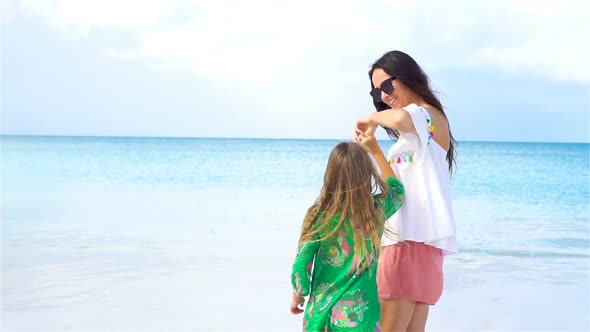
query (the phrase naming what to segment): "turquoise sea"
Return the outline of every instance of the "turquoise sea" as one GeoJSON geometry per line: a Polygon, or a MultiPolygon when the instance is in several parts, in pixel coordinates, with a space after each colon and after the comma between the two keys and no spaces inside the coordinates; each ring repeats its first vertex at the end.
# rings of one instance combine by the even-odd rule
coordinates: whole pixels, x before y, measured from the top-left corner
{"type": "MultiPolygon", "coordinates": [[[[289,277],[303,215],[319,192],[328,155],[336,140],[211,139],[159,138],[49,137],[1,136],[1,326],[4,331],[45,330],[108,331],[195,331],[228,330],[251,331],[299,331],[302,317],[290,315],[288,308],[291,293],[289,277]]],[[[440,302],[432,308],[427,328],[431,331],[513,331],[517,330],[582,331],[590,330],[590,144],[459,142],[458,165],[452,186],[460,253],[445,259],[445,291],[440,302]]],[[[385,151],[392,142],[382,140],[385,151]]]]}

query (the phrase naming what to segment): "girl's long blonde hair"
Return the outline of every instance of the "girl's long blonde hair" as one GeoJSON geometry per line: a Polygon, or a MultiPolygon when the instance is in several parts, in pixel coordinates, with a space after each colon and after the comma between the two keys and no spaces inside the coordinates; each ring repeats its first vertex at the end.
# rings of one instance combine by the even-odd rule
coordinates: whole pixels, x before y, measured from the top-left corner
{"type": "Polygon", "coordinates": [[[349,226],[344,223],[349,220],[351,228],[345,231],[352,232],[356,273],[360,271],[374,260],[380,247],[380,239],[383,229],[383,211],[374,203],[374,194],[384,200],[387,190],[387,185],[378,172],[367,150],[361,144],[353,142],[341,142],[335,146],[330,155],[324,177],[324,183],[319,196],[314,203],[308,210],[304,219],[299,245],[309,242],[321,241],[330,237],[340,230],[349,226]],[[331,222],[333,218],[337,218],[336,226],[331,222]]]}

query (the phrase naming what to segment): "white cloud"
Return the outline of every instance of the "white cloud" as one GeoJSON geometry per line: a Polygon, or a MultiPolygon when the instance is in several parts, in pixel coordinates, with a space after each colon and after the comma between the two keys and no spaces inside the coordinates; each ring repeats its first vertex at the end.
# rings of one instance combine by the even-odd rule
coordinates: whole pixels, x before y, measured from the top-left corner
{"type": "MultiPolygon", "coordinates": [[[[163,29],[148,31],[142,35],[141,48],[136,50],[136,57],[149,60],[182,62],[197,74],[212,77],[229,77],[250,82],[269,83],[279,76],[296,75],[307,72],[310,64],[310,52],[335,39],[359,34],[349,23],[363,17],[360,6],[354,2],[349,2],[347,8],[344,3],[335,1],[321,7],[311,2],[293,2],[278,4],[271,1],[242,2],[232,1],[204,3],[199,9],[205,13],[197,19],[163,29]],[[336,17],[328,18],[336,5],[340,6],[340,14],[336,17]]],[[[133,54],[132,50],[124,54],[133,54]]]]}
{"type": "MultiPolygon", "coordinates": [[[[590,33],[590,24],[588,20],[590,9],[590,1],[582,0],[545,1],[519,0],[521,1],[501,0],[484,2],[451,0],[449,1],[427,1],[406,3],[401,7],[394,1],[388,3],[392,9],[397,9],[405,14],[402,24],[407,27],[403,32],[406,40],[411,42],[410,47],[434,68],[461,66],[488,66],[514,72],[539,74],[556,80],[590,82],[590,44],[584,41],[590,33]]],[[[379,30],[387,30],[386,23],[379,30]]]]}
{"type": "Polygon", "coordinates": [[[210,77],[232,77],[250,82],[269,83],[278,76],[299,74],[308,71],[310,51],[352,36],[367,34],[368,18],[363,15],[363,8],[357,0],[345,1],[301,1],[277,2],[268,0],[246,1],[139,1],[135,0],[119,1],[101,1],[59,0],[51,1],[21,0],[22,8],[70,36],[80,37],[95,29],[117,29],[137,34],[140,47],[124,50],[112,48],[103,51],[105,55],[130,59],[134,58],[170,68],[187,67],[199,75],[210,77]]]}
{"type": "Polygon", "coordinates": [[[33,0],[19,0],[22,8],[54,27],[69,35],[77,37],[86,35],[90,30],[98,28],[114,28],[136,30],[140,30],[159,24],[162,20],[171,15],[188,3],[190,1],[174,0],[163,1],[159,0],[33,0]]]}
{"type": "Polygon", "coordinates": [[[9,21],[12,17],[14,10],[14,1],[12,0],[3,0],[1,1],[0,2],[0,24],[4,24],[9,21]]]}
{"type": "Polygon", "coordinates": [[[506,42],[503,34],[496,34],[492,43],[472,52],[473,60],[480,63],[497,65],[509,70],[525,70],[538,73],[559,80],[569,81],[590,82],[590,43],[584,42],[590,35],[590,26],[587,15],[590,11],[590,2],[569,0],[563,1],[538,1],[522,0],[515,3],[513,14],[505,16],[504,22],[508,27],[516,43],[506,42]]]}
{"type": "Polygon", "coordinates": [[[270,84],[281,76],[304,77],[314,70],[329,69],[325,74],[340,78],[348,70],[366,69],[371,61],[387,50],[402,49],[413,55],[428,69],[483,65],[513,71],[536,73],[557,80],[590,82],[590,44],[583,42],[590,33],[587,15],[590,10],[590,2],[581,0],[545,1],[497,1],[481,3],[467,0],[447,1],[408,1],[364,2],[360,0],[338,1],[284,1],[258,0],[254,1],[124,0],[20,0],[22,8],[70,36],[81,37],[96,29],[115,29],[136,34],[139,47],[128,49],[107,49],[105,55],[131,59],[139,59],[156,68],[187,68],[198,75],[213,78],[233,77],[246,83],[270,84]]]}

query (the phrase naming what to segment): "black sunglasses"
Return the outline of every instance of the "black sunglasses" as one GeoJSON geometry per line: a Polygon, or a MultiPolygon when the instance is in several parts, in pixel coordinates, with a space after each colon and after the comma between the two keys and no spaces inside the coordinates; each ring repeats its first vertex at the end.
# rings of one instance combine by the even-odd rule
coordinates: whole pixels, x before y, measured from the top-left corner
{"type": "Polygon", "coordinates": [[[394,92],[393,81],[397,78],[395,77],[390,77],[382,82],[380,87],[372,89],[369,94],[372,96],[374,102],[379,103],[377,102],[382,102],[381,95],[381,91],[382,91],[386,94],[390,94],[394,92]]]}

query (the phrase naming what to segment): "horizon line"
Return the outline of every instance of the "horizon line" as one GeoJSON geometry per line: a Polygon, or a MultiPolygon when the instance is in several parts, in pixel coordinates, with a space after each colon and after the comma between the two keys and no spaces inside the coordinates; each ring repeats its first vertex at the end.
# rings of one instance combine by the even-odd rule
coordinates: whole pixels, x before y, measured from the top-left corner
{"type": "MultiPolygon", "coordinates": [[[[37,134],[0,134],[0,137],[41,137],[64,138],[122,138],[163,139],[227,139],[260,140],[322,140],[329,141],[348,140],[350,139],[338,138],[298,138],[284,137],[280,138],[274,137],[206,137],[184,136],[132,136],[110,135],[49,135],[45,134],[41,135],[37,134]]],[[[585,142],[577,141],[505,141],[483,140],[459,140],[456,142],[491,143],[527,143],[564,144],[562,143],[571,144],[590,144],[590,141],[585,142]]],[[[386,141],[391,139],[378,139],[378,141],[386,141]]]]}

